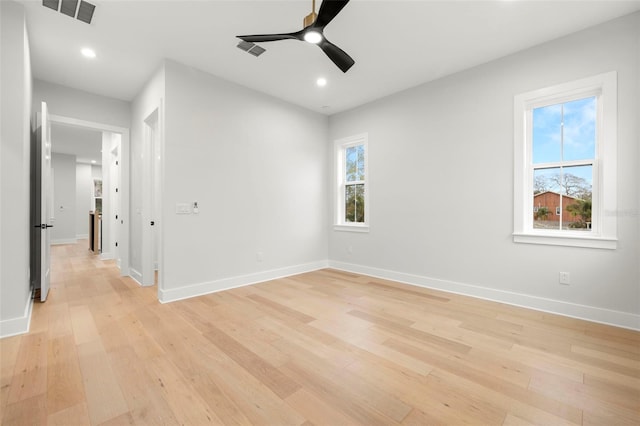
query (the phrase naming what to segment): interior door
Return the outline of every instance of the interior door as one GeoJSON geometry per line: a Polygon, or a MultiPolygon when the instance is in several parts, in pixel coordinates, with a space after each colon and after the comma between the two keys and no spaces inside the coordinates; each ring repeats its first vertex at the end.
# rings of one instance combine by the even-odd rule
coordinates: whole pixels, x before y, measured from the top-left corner
{"type": "Polygon", "coordinates": [[[37,115],[36,165],[35,170],[36,174],[35,178],[36,220],[35,228],[39,228],[36,232],[36,262],[39,267],[39,277],[40,301],[44,302],[48,295],[50,280],[50,230],[53,219],[52,215],[53,191],[51,164],[51,146],[50,125],[46,103],[42,101],[41,108],[37,115]]]}

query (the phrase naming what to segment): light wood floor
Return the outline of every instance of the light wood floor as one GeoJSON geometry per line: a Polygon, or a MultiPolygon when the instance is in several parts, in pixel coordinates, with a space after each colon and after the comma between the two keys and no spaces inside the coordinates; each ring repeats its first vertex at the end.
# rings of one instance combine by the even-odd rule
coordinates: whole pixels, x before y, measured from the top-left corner
{"type": "Polygon", "coordinates": [[[141,288],[128,278],[120,278],[114,265],[91,256],[83,244],[53,247],[54,267],[50,297],[46,304],[35,303],[30,333],[1,340],[1,417],[3,425],[232,424],[285,425],[501,424],[508,425],[640,425],[640,333],[330,270],[325,270],[164,305],[157,303],[156,288],[141,288]]]}

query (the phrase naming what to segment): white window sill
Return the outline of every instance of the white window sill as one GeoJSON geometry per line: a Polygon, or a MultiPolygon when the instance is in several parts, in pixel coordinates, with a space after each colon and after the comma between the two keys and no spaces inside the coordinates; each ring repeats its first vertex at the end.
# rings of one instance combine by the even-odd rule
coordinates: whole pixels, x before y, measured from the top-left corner
{"type": "Polygon", "coordinates": [[[548,233],[513,233],[513,241],[516,243],[523,243],[549,245],[587,248],[606,249],[613,250],[617,248],[617,239],[608,238],[590,235],[571,235],[569,234],[555,235],[548,233]]]}
{"type": "Polygon", "coordinates": [[[369,227],[368,225],[358,224],[337,224],[339,225],[334,225],[334,231],[353,232],[368,233],[369,231],[369,227]]]}

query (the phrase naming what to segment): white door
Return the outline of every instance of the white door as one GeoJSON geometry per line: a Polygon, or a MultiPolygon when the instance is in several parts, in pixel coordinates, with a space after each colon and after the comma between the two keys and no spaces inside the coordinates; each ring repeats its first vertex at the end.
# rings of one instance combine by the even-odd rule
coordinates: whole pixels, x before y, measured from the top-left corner
{"type": "Polygon", "coordinates": [[[40,242],[35,249],[36,257],[36,261],[39,266],[39,277],[40,301],[44,302],[48,295],[50,279],[50,232],[49,228],[53,226],[52,221],[53,187],[52,182],[51,159],[51,146],[50,125],[46,103],[42,101],[41,110],[37,115],[37,139],[36,196],[36,202],[40,204],[36,212],[36,219],[37,223],[33,226],[40,229],[37,231],[36,240],[40,242]]]}

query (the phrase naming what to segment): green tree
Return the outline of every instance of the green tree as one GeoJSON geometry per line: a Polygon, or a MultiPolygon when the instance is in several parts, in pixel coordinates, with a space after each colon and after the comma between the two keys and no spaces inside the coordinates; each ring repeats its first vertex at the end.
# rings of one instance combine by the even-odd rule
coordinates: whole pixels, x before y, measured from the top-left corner
{"type": "Polygon", "coordinates": [[[585,200],[576,200],[576,202],[572,204],[567,206],[566,209],[572,216],[580,218],[579,220],[570,226],[577,228],[586,228],[588,222],[591,222],[592,208],[592,199],[587,199],[585,200]]]}
{"type": "Polygon", "coordinates": [[[539,207],[537,211],[534,216],[536,220],[546,220],[549,215],[549,209],[546,207],[539,207]]]}

